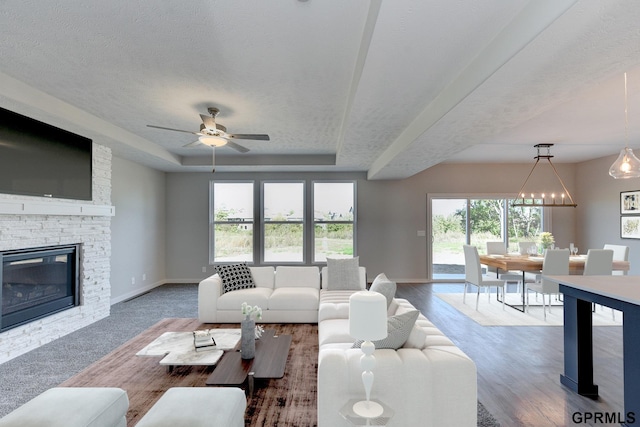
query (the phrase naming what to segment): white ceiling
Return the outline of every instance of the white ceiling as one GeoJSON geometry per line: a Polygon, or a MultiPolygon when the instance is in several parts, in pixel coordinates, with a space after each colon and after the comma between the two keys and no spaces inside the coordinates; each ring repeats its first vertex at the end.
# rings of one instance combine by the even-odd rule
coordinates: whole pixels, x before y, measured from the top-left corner
{"type": "Polygon", "coordinates": [[[268,133],[271,141],[236,140],[252,151],[242,155],[227,147],[216,149],[216,171],[367,171],[370,179],[402,179],[442,162],[532,162],[535,143],[553,143],[556,163],[578,162],[615,154],[625,145],[623,72],[628,72],[630,146],[637,149],[640,142],[640,2],[633,0],[349,0],[188,0],[130,0],[42,2],[38,0],[0,1],[0,106],[84,135],[113,149],[114,154],[164,171],[210,171],[210,148],[182,148],[197,138],[189,134],[148,128],[147,124],[197,131],[209,105],[222,110],[216,119],[232,133],[268,133]]]}

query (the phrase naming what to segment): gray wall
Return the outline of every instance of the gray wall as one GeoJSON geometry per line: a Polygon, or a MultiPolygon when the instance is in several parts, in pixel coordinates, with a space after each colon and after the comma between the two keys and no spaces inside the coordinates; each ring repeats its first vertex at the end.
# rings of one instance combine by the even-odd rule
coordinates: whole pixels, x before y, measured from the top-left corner
{"type": "MultiPolygon", "coordinates": [[[[367,181],[364,173],[339,173],[331,174],[309,173],[257,173],[245,174],[215,173],[215,179],[308,179],[357,179],[358,211],[358,253],[361,265],[367,267],[369,279],[382,272],[397,281],[424,281],[426,277],[427,242],[426,237],[417,237],[417,230],[425,230],[429,233],[426,222],[427,193],[450,194],[515,194],[531,169],[532,163],[503,165],[439,165],[407,179],[384,181],[367,181]]],[[[214,175],[207,173],[168,173],[167,178],[167,238],[170,243],[167,248],[167,280],[198,280],[213,273],[212,267],[208,265],[208,185],[214,175]],[[201,272],[205,265],[208,272],[201,272]]],[[[554,208],[552,214],[552,230],[559,244],[565,246],[577,240],[575,224],[577,211],[582,205],[578,200],[579,208],[554,208]]],[[[576,167],[572,165],[555,165],[568,188],[574,193],[576,167]]],[[[548,175],[538,180],[543,181],[551,179],[548,175]]]]}
{"type": "Polygon", "coordinates": [[[640,240],[620,238],[620,192],[640,190],[640,179],[633,179],[615,180],[608,175],[609,166],[616,160],[617,155],[581,163],[577,169],[577,180],[579,184],[579,197],[582,202],[578,209],[577,227],[581,232],[578,239],[579,248],[599,248],[606,243],[630,246],[631,275],[640,275],[640,266],[638,262],[640,258],[640,240]]]}
{"type": "Polygon", "coordinates": [[[167,276],[165,266],[167,221],[166,220],[166,174],[124,159],[114,156],[112,163],[112,203],[115,207],[115,214],[111,223],[111,299],[113,303],[132,297],[164,282],[167,276]]]}

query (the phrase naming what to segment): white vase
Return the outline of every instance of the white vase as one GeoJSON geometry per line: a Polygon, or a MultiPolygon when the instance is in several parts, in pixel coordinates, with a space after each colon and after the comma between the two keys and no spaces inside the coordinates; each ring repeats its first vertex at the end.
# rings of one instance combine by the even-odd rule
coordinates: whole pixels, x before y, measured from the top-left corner
{"type": "Polygon", "coordinates": [[[241,359],[251,359],[255,357],[255,320],[245,318],[241,323],[241,359]]]}

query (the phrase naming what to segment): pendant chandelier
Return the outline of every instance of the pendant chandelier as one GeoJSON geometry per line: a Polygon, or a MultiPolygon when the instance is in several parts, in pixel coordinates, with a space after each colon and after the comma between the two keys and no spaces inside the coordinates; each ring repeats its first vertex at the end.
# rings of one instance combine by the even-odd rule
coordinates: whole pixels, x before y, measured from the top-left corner
{"type": "Polygon", "coordinates": [[[538,144],[534,146],[537,150],[536,161],[525,181],[521,187],[512,205],[515,207],[538,207],[542,206],[551,207],[576,207],[577,205],[560,177],[551,161],[552,156],[549,149],[555,144],[538,144]],[[539,165],[541,159],[547,160],[562,189],[557,192],[532,192],[528,190],[527,184],[537,166],[539,165]],[[546,149],[546,154],[541,154],[541,149],[546,149]]]}
{"type": "Polygon", "coordinates": [[[640,161],[634,154],[631,148],[628,147],[629,132],[628,129],[628,112],[627,79],[627,75],[625,71],[624,76],[625,124],[625,148],[622,149],[618,157],[609,170],[609,175],[616,179],[621,179],[636,178],[640,177],[640,161]]]}

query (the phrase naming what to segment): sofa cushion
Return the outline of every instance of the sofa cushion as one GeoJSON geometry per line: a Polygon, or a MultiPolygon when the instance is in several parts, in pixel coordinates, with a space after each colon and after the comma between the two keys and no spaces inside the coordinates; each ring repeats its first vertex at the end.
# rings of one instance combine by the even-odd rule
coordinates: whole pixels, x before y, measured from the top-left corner
{"type": "Polygon", "coordinates": [[[129,405],[127,393],[123,389],[111,387],[55,387],[45,391],[7,415],[0,420],[0,426],[7,427],[42,426],[53,427],[108,427],[126,425],[126,415],[129,405]]]}
{"type": "MultiPolygon", "coordinates": [[[[375,347],[377,349],[385,348],[388,349],[397,349],[403,346],[409,337],[419,314],[419,310],[414,310],[398,315],[392,316],[388,318],[387,327],[388,334],[387,337],[381,340],[374,341],[375,347]]],[[[359,348],[364,341],[358,340],[353,344],[353,348],[359,348]]]]}
{"type": "Polygon", "coordinates": [[[273,292],[273,289],[265,288],[252,288],[248,289],[242,289],[224,294],[219,297],[217,305],[218,310],[236,310],[240,313],[243,301],[252,306],[258,306],[264,310],[267,309],[269,298],[273,292]]]}
{"type": "Polygon", "coordinates": [[[257,267],[251,266],[249,268],[251,272],[256,287],[260,287],[273,288],[275,279],[275,268],[272,266],[261,267],[257,267]]]}
{"type": "Polygon", "coordinates": [[[270,310],[315,310],[318,308],[319,300],[319,290],[314,288],[290,287],[282,287],[274,290],[269,299],[268,308],[270,310]]]}
{"type": "Polygon", "coordinates": [[[396,287],[396,283],[388,279],[384,273],[380,273],[374,280],[369,290],[384,295],[387,300],[387,308],[389,308],[395,296],[397,285],[396,287]]]}
{"type": "Polygon", "coordinates": [[[348,318],[344,319],[329,319],[322,321],[318,328],[318,341],[321,348],[326,344],[335,343],[347,343],[350,348],[353,344],[354,339],[349,335],[349,329],[348,318]]]}
{"type": "Polygon", "coordinates": [[[328,290],[361,290],[360,283],[359,257],[352,257],[354,258],[335,259],[327,258],[328,276],[328,290]]]}
{"type": "Polygon", "coordinates": [[[222,281],[223,287],[223,293],[225,293],[241,289],[254,288],[256,287],[250,270],[246,263],[240,263],[236,264],[217,265],[216,270],[222,281]]]}
{"type": "Polygon", "coordinates": [[[349,299],[352,294],[359,291],[351,290],[327,290],[323,288],[320,292],[320,300],[318,316],[318,323],[319,323],[327,319],[348,319],[349,315],[349,299]]]}
{"type": "Polygon", "coordinates": [[[275,283],[275,288],[286,287],[296,287],[320,289],[320,277],[319,268],[314,266],[276,266],[275,283]]]}

